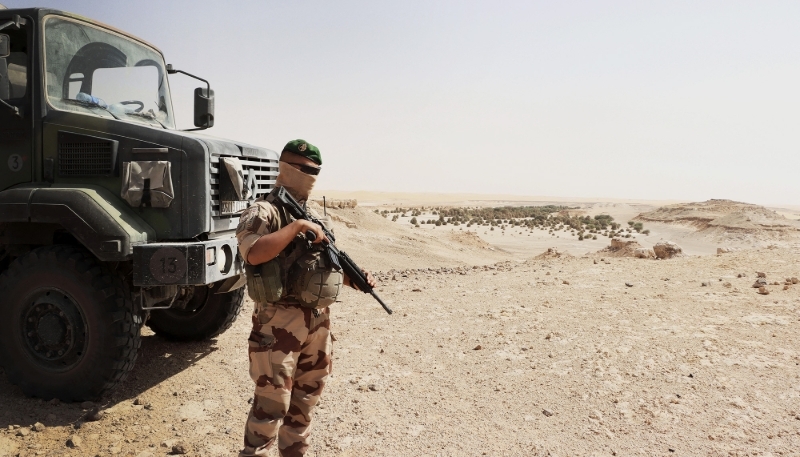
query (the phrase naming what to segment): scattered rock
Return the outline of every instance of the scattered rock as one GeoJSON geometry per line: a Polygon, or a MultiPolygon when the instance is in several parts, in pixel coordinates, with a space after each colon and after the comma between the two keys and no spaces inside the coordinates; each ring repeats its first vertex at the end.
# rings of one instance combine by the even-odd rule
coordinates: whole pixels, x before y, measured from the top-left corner
{"type": "Polygon", "coordinates": [[[729,248],[725,247],[718,247],[717,250],[717,255],[719,255],[732,252],[733,251],[729,248]]]}
{"type": "Polygon", "coordinates": [[[799,279],[796,277],[792,277],[791,280],[793,284],[797,284],[800,283],[800,279],[799,279]]]}
{"type": "Polygon", "coordinates": [[[726,282],[722,285],[727,288],[731,288],[732,286],[733,285],[729,282],[726,282]]]}
{"type": "Polygon", "coordinates": [[[139,397],[138,397],[134,400],[133,404],[136,405],[144,405],[144,401],[139,397]]]}
{"type": "Polygon", "coordinates": [[[626,281],[625,286],[629,287],[633,287],[634,286],[633,283],[627,282],[626,281]]]}
{"type": "Polygon", "coordinates": [[[766,279],[762,278],[758,278],[754,283],[752,287],[755,288],[759,288],[768,285],[766,279]]]}
{"type": "Polygon", "coordinates": [[[737,273],[737,278],[741,278],[745,276],[744,275],[740,273],[738,275],[737,273]]]}
{"type": "Polygon", "coordinates": [[[769,291],[765,288],[767,287],[759,287],[758,293],[764,295],[768,295],[769,293],[769,291]]]}
{"type": "Polygon", "coordinates": [[[783,290],[789,290],[789,286],[788,285],[784,285],[783,290]]]}
{"type": "Polygon", "coordinates": [[[422,292],[422,290],[418,288],[414,288],[413,290],[412,288],[412,292],[422,292]]]}
{"type": "Polygon", "coordinates": [[[702,282],[701,285],[701,287],[708,287],[712,284],[709,282],[702,282]]]}
{"type": "Polygon", "coordinates": [[[653,250],[657,258],[662,259],[669,259],[683,255],[682,250],[678,245],[672,242],[667,241],[657,243],[653,246],[653,250]]]}
{"type": "Polygon", "coordinates": [[[84,417],[86,421],[88,421],[92,422],[101,420],[105,416],[104,412],[97,408],[92,408],[89,412],[88,411],[84,417]]]}
{"type": "Polygon", "coordinates": [[[481,350],[482,348],[482,346],[480,345],[478,345],[474,347],[473,350],[481,350]]]}
{"type": "Polygon", "coordinates": [[[766,274],[763,272],[756,272],[757,278],[766,278],[766,274]]]}
{"type": "Polygon", "coordinates": [[[646,248],[636,248],[634,251],[634,256],[637,258],[646,258],[644,259],[656,258],[655,253],[652,249],[646,248]]]}
{"type": "Polygon", "coordinates": [[[22,427],[17,430],[16,436],[26,437],[27,436],[30,434],[30,429],[26,428],[27,427],[22,427]]]}
{"type": "Polygon", "coordinates": [[[566,280],[564,280],[563,279],[562,284],[566,285],[570,285],[570,282],[566,280]]]}
{"type": "Polygon", "coordinates": [[[46,428],[47,427],[43,424],[39,422],[36,422],[31,428],[31,430],[37,432],[41,432],[45,430],[46,428]]]}
{"type": "Polygon", "coordinates": [[[188,448],[185,443],[181,442],[178,442],[172,446],[172,454],[177,455],[183,455],[188,453],[188,448]]]}
{"type": "Polygon", "coordinates": [[[545,416],[550,417],[554,415],[554,414],[551,410],[547,409],[543,409],[542,412],[545,416]]]}
{"type": "Polygon", "coordinates": [[[71,448],[77,448],[81,447],[82,443],[82,439],[78,436],[74,435],[70,437],[66,440],[66,445],[71,448]]]}
{"type": "Polygon", "coordinates": [[[378,386],[374,384],[370,384],[368,387],[370,391],[378,391],[379,389],[379,387],[378,386]]]}

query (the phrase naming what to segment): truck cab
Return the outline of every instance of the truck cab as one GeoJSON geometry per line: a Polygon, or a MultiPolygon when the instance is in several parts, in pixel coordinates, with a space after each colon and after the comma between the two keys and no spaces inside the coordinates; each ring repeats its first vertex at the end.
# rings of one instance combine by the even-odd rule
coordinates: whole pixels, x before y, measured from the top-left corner
{"type": "Polygon", "coordinates": [[[168,80],[184,72],[167,65],[161,52],[146,41],[104,24],[74,14],[43,8],[0,10],[0,297],[0,361],[9,379],[29,395],[70,401],[96,398],[125,378],[135,362],[142,325],[149,325],[158,335],[177,340],[197,340],[215,337],[230,326],[242,307],[244,274],[234,235],[239,213],[274,186],[279,155],[274,151],[198,133],[214,125],[213,92],[207,82],[195,91],[195,130],[177,131],[168,80]]]}

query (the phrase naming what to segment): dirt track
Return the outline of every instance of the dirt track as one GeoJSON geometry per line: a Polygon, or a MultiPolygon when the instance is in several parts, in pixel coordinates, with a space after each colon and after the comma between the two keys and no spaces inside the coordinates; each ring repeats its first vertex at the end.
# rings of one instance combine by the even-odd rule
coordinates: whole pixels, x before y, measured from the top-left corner
{"type": "MultiPolygon", "coordinates": [[[[344,246],[369,269],[400,265],[410,255],[415,263],[436,265],[436,270],[385,274],[379,292],[396,311],[389,317],[369,296],[349,291],[333,311],[334,371],[316,418],[312,455],[643,455],[797,455],[800,444],[800,350],[796,341],[800,324],[800,286],[769,286],[770,295],[758,295],[752,286],[756,271],[765,271],[770,282],[800,275],[800,248],[747,250],[721,256],[688,257],[665,261],[619,258],[544,256],[523,262],[511,261],[474,269],[464,267],[496,253],[474,246],[454,247],[463,260],[450,257],[448,272],[440,273],[449,260],[444,255],[427,259],[413,247],[419,234],[409,233],[409,245],[385,259],[365,253],[387,233],[361,243],[347,238],[362,229],[341,230],[344,246]]],[[[19,390],[0,379],[0,454],[5,455],[165,455],[181,441],[192,455],[234,455],[239,445],[253,385],[247,374],[246,342],[250,319],[244,314],[231,329],[214,342],[191,344],[168,343],[146,330],[138,363],[129,380],[104,401],[105,417],[97,422],[82,422],[83,407],[72,404],[53,404],[23,397],[19,390]],[[7,426],[30,427],[38,421],[48,428],[22,436],[7,426]],[[65,444],[71,436],[78,436],[81,447],[74,449],[65,444]]],[[[425,247],[445,249],[429,239],[425,247]]]]}

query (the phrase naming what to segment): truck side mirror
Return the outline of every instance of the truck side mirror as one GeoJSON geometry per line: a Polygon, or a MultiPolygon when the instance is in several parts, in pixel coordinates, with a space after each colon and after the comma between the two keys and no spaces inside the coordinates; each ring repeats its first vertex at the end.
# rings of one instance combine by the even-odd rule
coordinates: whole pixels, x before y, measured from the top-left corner
{"type": "Polygon", "coordinates": [[[194,126],[201,128],[209,128],[214,126],[214,91],[209,88],[196,88],[194,92],[194,126]]]}
{"type": "Polygon", "coordinates": [[[0,34],[0,58],[7,58],[10,54],[10,39],[9,35],[4,34],[0,34]]]}

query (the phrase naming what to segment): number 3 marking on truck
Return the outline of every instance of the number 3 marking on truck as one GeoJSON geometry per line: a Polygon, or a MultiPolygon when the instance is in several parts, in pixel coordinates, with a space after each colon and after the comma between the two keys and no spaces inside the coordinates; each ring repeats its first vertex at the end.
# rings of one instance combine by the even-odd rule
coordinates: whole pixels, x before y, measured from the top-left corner
{"type": "Polygon", "coordinates": [[[12,172],[16,172],[20,171],[23,167],[23,158],[18,154],[12,154],[8,159],[8,167],[12,172]]]}

